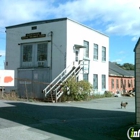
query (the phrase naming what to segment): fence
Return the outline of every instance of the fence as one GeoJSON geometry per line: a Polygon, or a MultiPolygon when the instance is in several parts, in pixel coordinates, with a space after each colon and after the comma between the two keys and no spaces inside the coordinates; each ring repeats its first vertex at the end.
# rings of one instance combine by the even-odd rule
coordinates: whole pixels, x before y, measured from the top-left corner
{"type": "Polygon", "coordinates": [[[10,92],[4,92],[6,91],[5,88],[7,87],[1,87],[0,90],[1,94],[0,92],[0,98],[15,97],[15,96],[19,98],[23,98],[30,99],[28,98],[35,99],[43,99],[45,98],[45,94],[42,92],[43,90],[49,83],[37,81],[34,81],[29,79],[25,79],[15,78],[15,83],[17,84],[17,88],[9,87],[7,88],[10,88],[10,92]]]}

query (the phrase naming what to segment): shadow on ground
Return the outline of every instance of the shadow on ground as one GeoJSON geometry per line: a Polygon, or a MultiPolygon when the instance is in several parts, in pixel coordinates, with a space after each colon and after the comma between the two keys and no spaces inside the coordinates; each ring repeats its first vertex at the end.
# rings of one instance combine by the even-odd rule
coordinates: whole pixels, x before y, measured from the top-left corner
{"type": "MultiPolygon", "coordinates": [[[[72,139],[75,140],[90,140],[102,135],[108,137],[108,140],[110,139],[115,140],[123,140],[127,139],[126,133],[127,133],[128,128],[134,124],[135,120],[135,114],[131,112],[124,112],[119,110],[117,111],[99,110],[82,108],[78,107],[65,106],[46,104],[45,106],[43,105],[37,105],[25,103],[13,102],[4,102],[11,105],[14,105],[10,107],[1,107],[0,110],[0,118],[2,118],[21,124],[26,125],[39,130],[43,130],[45,134],[46,132],[62,136],[66,138],[72,139]]],[[[9,127],[12,127],[12,125],[9,124],[9,127]]]]}

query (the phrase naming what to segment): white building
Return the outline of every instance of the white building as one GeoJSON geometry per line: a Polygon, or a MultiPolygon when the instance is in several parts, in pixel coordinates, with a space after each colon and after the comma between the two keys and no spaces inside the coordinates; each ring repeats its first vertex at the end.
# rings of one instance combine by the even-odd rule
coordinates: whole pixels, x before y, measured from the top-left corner
{"type": "Polygon", "coordinates": [[[18,80],[15,81],[15,87],[11,88],[12,89],[18,90],[19,94],[24,91],[25,87],[25,79],[29,79],[29,81],[26,81],[26,86],[28,87],[28,91],[33,96],[37,96],[41,98],[45,95],[40,92],[47,86],[33,81],[49,83],[57,76],[67,67],[70,65],[69,70],[73,64],[78,65],[81,60],[85,60],[84,63],[84,68],[80,70],[77,76],[78,81],[84,79],[89,81],[93,86],[95,91],[101,93],[108,89],[108,72],[109,68],[108,64],[109,60],[109,37],[101,33],[67,18],[59,18],[61,19],[56,19],[39,21],[31,22],[17,25],[6,27],[6,58],[5,69],[15,70],[15,76],[18,80]]]}

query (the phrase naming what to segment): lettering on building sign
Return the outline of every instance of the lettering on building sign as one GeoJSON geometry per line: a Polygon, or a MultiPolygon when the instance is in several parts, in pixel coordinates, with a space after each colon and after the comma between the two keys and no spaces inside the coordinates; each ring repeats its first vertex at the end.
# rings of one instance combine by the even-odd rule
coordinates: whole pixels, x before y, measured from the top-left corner
{"type": "Polygon", "coordinates": [[[37,32],[35,33],[31,33],[24,35],[26,36],[21,37],[22,41],[24,39],[28,39],[37,38],[46,37],[46,34],[42,34],[41,32],[37,32]]]}

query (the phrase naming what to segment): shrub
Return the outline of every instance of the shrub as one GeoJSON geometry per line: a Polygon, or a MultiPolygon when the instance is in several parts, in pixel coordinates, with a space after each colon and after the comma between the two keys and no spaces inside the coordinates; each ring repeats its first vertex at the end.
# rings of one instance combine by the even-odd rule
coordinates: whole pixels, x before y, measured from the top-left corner
{"type": "Polygon", "coordinates": [[[61,98],[61,101],[68,101],[72,100],[70,101],[77,100],[75,101],[85,100],[87,99],[92,89],[92,85],[88,82],[83,80],[78,82],[77,82],[75,77],[70,77],[64,84],[63,89],[64,93],[61,98]]]}
{"type": "Polygon", "coordinates": [[[105,97],[112,97],[112,92],[108,91],[105,91],[104,93],[105,97]]]}

